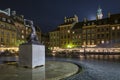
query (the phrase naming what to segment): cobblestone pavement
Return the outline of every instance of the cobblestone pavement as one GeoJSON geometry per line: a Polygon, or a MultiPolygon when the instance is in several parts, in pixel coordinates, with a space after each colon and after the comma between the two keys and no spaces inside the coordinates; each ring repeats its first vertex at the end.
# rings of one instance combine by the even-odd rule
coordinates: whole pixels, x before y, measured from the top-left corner
{"type": "Polygon", "coordinates": [[[77,74],[72,76],[65,79],[62,80],[120,80],[120,63],[118,62],[112,62],[104,61],[90,60],[86,60],[72,59],[57,58],[48,58],[48,60],[54,60],[65,61],[72,62],[82,67],[83,68],[81,72],[77,74]]]}

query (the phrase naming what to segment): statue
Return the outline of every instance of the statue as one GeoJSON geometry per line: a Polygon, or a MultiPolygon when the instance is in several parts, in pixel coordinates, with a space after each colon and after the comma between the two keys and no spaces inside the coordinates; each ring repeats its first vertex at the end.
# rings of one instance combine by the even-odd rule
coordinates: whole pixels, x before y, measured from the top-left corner
{"type": "Polygon", "coordinates": [[[24,21],[27,21],[29,26],[31,27],[32,31],[30,35],[28,37],[28,43],[39,43],[38,38],[36,34],[36,31],[34,26],[33,25],[33,21],[29,20],[24,19],[26,20],[24,21]]]}
{"type": "Polygon", "coordinates": [[[45,65],[45,46],[41,44],[38,40],[38,39],[35,28],[33,25],[33,21],[29,20],[25,20],[25,25],[31,27],[32,31],[29,37],[28,38],[27,42],[25,43],[20,44],[19,49],[19,54],[20,52],[19,57],[19,66],[23,67],[27,67],[32,69],[38,67],[38,66],[42,66],[45,65]]]}

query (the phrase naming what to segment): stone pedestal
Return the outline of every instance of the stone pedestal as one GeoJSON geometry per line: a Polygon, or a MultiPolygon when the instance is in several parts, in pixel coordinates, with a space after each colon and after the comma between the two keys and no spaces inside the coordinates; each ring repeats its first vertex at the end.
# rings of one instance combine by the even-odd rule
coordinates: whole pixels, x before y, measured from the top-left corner
{"type": "Polygon", "coordinates": [[[34,44],[22,44],[21,46],[20,44],[19,51],[20,51],[19,54],[19,66],[21,66],[31,68],[36,68],[34,67],[45,65],[45,46],[44,45],[34,44]]]}

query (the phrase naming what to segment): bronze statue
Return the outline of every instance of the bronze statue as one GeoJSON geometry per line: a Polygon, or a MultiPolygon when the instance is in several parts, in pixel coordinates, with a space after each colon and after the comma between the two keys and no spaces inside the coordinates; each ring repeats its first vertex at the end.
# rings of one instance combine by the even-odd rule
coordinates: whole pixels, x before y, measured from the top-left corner
{"type": "Polygon", "coordinates": [[[28,38],[28,43],[39,43],[38,39],[35,28],[33,24],[33,21],[29,20],[26,20],[25,18],[25,23],[27,21],[29,26],[31,27],[32,31],[29,37],[28,38]]]}

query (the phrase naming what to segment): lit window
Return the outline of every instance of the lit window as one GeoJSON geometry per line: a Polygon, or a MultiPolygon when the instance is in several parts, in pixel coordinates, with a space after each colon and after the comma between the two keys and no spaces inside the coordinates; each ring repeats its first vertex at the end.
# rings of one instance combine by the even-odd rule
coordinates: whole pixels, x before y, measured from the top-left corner
{"type": "Polygon", "coordinates": [[[22,33],[24,33],[24,30],[22,30],[22,33]]]}
{"type": "Polygon", "coordinates": [[[120,26],[117,26],[118,31],[120,28],[120,26]]]}
{"type": "Polygon", "coordinates": [[[22,39],[24,39],[24,36],[22,34],[22,39]]]}
{"type": "Polygon", "coordinates": [[[86,42],[84,40],[83,44],[86,45],[86,42]]]}
{"type": "Polygon", "coordinates": [[[112,27],[112,30],[115,30],[115,27],[112,27]]]}
{"type": "Polygon", "coordinates": [[[68,30],[68,33],[70,33],[70,30],[68,30]]]}
{"type": "Polygon", "coordinates": [[[102,40],[101,43],[104,44],[104,40],[102,40]]]}
{"type": "Polygon", "coordinates": [[[73,30],[73,35],[75,33],[73,30]]]}

